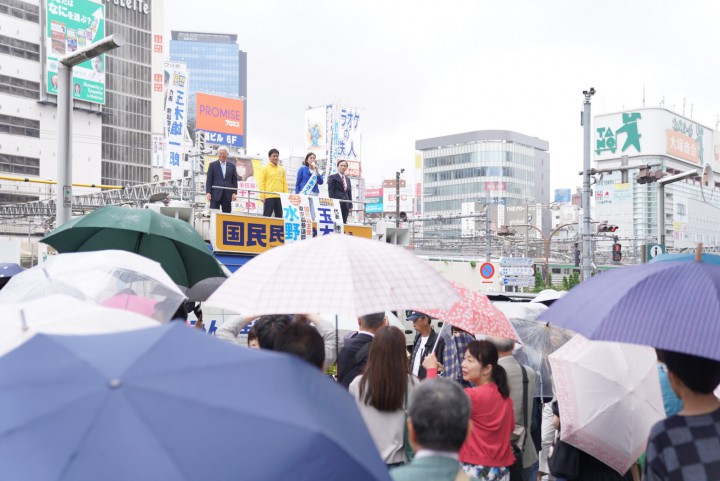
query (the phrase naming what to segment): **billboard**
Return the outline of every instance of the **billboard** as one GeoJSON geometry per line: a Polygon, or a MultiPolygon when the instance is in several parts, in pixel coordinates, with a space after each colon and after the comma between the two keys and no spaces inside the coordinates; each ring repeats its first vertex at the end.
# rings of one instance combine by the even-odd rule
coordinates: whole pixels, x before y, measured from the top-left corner
{"type": "Polygon", "coordinates": [[[217,96],[198,92],[196,96],[196,129],[206,132],[205,141],[210,144],[244,147],[244,100],[217,96]]]}
{"type": "Polygon", "coordinates": [[[326,146],[328,142],[327,133],[329,132],[326,118],[328,111],[324,105],[323,107],[309,109],[305,111],[305,149],[308,153],[312,152],[316,155],[317,159],[323,159],[327,158],[326,146]]]}
{"type": "MultiPolygon", "coordinates": [[[[58,60],[79,50],[105,37],[105,7],[100,1],[84,0],[46,0],[46,84],[47,92],[57,95],[59,79],[57,73],[58,60]]],[[[91,59],[73,67],[73,99],[101,104],[105,104],[105,55],[91,59]]]]}
{"type": "Polygon", "coordinates": [[[335,124],[338,131],[337,156],[337,160],[346,160],[350,162],[361,162],[361,132],[359,127],[361,117],[359,110],[338,106],[335,110],[335,124]]]}
{"type": "Polygon", "coordinates": [[[651,156],[660,155],[672,157],[696,167],[701,167],[708,163],[713,163],[713,169],[717,172],[720,166],[713,162],[713,130],[666,109],[653,107],[596,116],[593,125],[593,152],[596,160],[617,159],[623,156],[651,156]]]}
{"type": "Polygon", "coordinates": [[[373,188],[371,189],[366,189],[365,194],[365,213],[383,213],[383,188],[373,188]]]}
{"type": "Polygon", "coordinates": [[[571,189],[555,189],[554,194],[554,202],[559,203],[570,203],[572,194],[571,189]]]}
{"type": "MultiPolygon", "coordinates": [[[[413,213],[413,202],[412,189],[407,187],[400,187],[400,212],[413,213]]],[[[383,212],[396,212],[396,189],[392,188],[385,188],[383,191],[383,212]]]]}
{"type": "Polygon", "coordinates": [[[182,162],[184,133],[186,129],[187,115],[188,87],[189,88],[186,64],[178,63],[167,63],[165,67],[165,76],[168,80],[168,86],[165,101],[164,124],[165,150],[165,171],[169,170],[172,178],[178,178],[183,176],[183,169],[182,162]]]}

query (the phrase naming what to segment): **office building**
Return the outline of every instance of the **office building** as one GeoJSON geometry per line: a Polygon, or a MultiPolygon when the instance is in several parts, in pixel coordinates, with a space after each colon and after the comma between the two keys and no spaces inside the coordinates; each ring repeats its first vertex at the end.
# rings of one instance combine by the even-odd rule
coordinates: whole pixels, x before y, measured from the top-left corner
{"type": "Polygon", "coordinates": [[[438,219],[444,217],[461,214],[465,210],[478,204],[494,206],[493,212],[498,212],[509,206],[529,206],[533,210],[538,205],[547,206],[550,200],[549,169],[549,143],[545,140],[506,130],[484,130],[426,139],[416,141],[415,147],[420,153],[419,170],[422,180],[422,212],[424,217],[436,218],[424,222],[423,235],[424,239],[449,239],[463,237],[463,224],[460,219],[438,219]]]}

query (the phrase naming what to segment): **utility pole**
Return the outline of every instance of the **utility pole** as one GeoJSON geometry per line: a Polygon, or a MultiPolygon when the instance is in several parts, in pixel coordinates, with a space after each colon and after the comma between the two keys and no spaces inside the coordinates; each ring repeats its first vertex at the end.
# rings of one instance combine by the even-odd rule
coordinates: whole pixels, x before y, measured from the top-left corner
{"type": "Polygon", "coordinates": [[[400,169],[400,171],[396,171],[396,189],[395,187],[396,192],[395,201],[396,205],[395,214],[395,224],[396,228],[400,228],[400,177],[403,172],[404,174],[404,169],[400,169]]]}
{"type": "Polygon", "coordinates": [[[590,279],[591,275],[591,246],[592,234],[590,228],[591,221],[590,202],[591,197],[590,192],[590,176],[591,162],[590,158],[591,144],[591,106],[590,99],[596,93],[595,89],[591,87],[590,89],[582,92],[585,98],[583,106],[582,119],[582,124],[584,133],[583,158],[583,193],[582,197],[583,219],[583,224],[582,279],[584,281],[590,279]]]}

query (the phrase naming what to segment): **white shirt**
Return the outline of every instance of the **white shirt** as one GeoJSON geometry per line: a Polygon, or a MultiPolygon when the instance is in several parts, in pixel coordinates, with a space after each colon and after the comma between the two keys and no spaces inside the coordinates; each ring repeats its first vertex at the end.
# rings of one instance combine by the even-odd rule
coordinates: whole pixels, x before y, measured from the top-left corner
{"type": "Polygon", "coordinates": [[[429,338],[429,336],[425,337],[421,337],[420,341],[420,345],[418,348],[414,361],[412,369],[412,374],[418,377],[419,370],[421,365],[422,355],[425,347],[429,338]]]}

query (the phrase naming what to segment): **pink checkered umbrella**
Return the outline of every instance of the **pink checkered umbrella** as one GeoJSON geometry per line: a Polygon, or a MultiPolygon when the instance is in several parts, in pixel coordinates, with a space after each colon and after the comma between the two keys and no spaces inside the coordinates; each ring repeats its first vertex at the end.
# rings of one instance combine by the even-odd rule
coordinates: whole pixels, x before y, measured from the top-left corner
{"type": "Polygon", "coordinates": [[[457,291],[429,263],[403,248],[377,241],[347,235],[331,234],[274,248],[254,258],[239,269],[210,296],[204,305],[218,307],[246,315],[309,313],[323,312],[357,317],[386,310],[448,308],[459,298],[457,291]]]}
{"type": "Polygon", "coordinates": [[[509,320],[499,309],[494,306],[487,296],[479,292],[473,291],[455,282],[450,282],[462,298],[445,311],[437,309],[421,311],[431,316],[471,333],[511,339],[518,341],[519,339],[509,320]]]}

